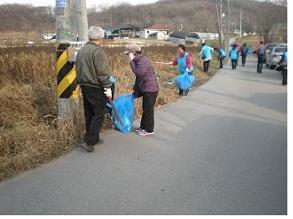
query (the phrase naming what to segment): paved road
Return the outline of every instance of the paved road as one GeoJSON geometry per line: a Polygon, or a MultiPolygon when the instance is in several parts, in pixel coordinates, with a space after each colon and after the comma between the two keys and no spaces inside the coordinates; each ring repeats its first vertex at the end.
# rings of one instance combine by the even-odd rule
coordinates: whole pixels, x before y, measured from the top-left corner
{"type": "Polygon", "coordinates": [[[262,75],[255,73],[255,59],[249,59],[247,67],[232,71],[228,65],[210,81],[179,101],[161,109],[156,114],[156,137],[143,138],[132,134],[126,136],[114,131],[105,135],[105,144],[97,149],[95,153],[90,154],[77,150],[49,164],[23,174],[0,184],[0,214],[7,214],[287,214],[287,89],[282,86],[280,73],[266,70],[262,75]]]}

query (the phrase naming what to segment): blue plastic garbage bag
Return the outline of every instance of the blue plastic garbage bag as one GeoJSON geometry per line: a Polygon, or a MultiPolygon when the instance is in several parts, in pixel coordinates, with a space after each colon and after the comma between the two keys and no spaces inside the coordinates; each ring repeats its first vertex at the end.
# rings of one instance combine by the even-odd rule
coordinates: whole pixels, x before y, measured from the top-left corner
{"type": "Polygon", "coordinates": [[[125,95],[115,98],[115,99],[112,103],[112,108],[113,108],[112,112],[113,122],[116,128],[120,131],[125,134],[131,132],[134,119],[135,108],[134,107],[134,96],[132,95],[125,95]]]}
{"type": "Polygon", "coordinates": [[[187,72],[184,72],[186,73],[180,75],[175,78],[175,83],[178,88],[184,91],[188,91],[196,81],[196,79],[195,75],[192,75],[187,72]]]}

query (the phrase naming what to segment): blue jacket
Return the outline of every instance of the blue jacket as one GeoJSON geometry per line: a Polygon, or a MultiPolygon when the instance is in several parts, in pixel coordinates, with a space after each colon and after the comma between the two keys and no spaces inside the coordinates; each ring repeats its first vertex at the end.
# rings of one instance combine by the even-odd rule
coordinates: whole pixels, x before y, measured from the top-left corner
{"type": "Polygon", "coordinates": [[[236,48],[232,48],[230,51],[229,56],[231,60],[237,60],[238,58],[238,50],[236,48]]]}
{"type": "Polygon", "coordinates": [[[221,48],[218,49],[218,54],[219,58],[225,58],[226,56],[226,55],[225,51],[221,48]]]}
{"type": "Polygon", "coordinates": [[[202,54],[202,59],[205,61],[211,60],[212,58],[213,47],[212,49],[210,46],[206,45],[204,46],[203,46],[200,54],[202,54]]]}
{"type": "MultiPolygon", "coordinates": [[[[189,54],[188,52],[185,52],[184,56],[180,57],[179,55],[176,59],[178,68],[178,71],[180,75],[185,73],[188,67],[187,64],[187,60],[188,56],[190,59],[189,54]]],[[[189,72],[188,73],[192,74],[194,70],[193,65],[189,68],[189,72]]]]}

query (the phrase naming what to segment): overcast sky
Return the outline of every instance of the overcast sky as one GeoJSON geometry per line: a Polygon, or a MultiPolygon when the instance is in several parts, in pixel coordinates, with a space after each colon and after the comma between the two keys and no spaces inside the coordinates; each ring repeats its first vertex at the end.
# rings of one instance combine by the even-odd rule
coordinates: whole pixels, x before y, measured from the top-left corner
{"type": "MultiPolygon", "coordinates": [[[[95,5],[114,5],[118,3],[125,2],[132,4],[148,3],[152,3],[158,1],[156,0],[86,0],[87,2],[87,7],[89,7],[95,5]]],[[[32,4],[35,6],[49,6],[47,5],[55,6],[55,1],[57,0],[0,0],[0,4],[10,3],[27,4],[32,4]]]]}

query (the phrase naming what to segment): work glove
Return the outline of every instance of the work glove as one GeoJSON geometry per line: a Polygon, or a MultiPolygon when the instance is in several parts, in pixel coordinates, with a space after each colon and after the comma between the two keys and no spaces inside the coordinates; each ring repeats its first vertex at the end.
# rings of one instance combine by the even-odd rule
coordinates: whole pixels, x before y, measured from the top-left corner
{"type": "Polygon", "coordinates": [[[133,53],[129,53],[129,61],[133,61],[134,57],[134,54],[133,53]]]}
{"type": "Polygon", "coordinates": [[[109,99],[112,99],[112,93],[111,88],[104,88],[104,92],[105,96],[109,99]]]}

